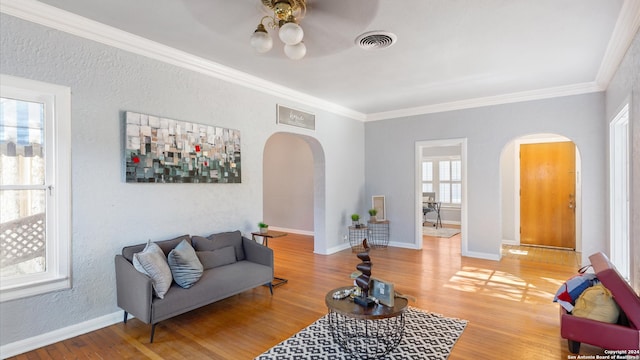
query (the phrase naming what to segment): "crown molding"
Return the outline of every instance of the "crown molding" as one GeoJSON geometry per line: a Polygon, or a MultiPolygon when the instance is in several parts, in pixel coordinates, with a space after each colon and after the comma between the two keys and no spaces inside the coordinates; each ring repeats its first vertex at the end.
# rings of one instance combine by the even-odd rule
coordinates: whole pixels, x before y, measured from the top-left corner
{"type": "Polygon", "coordinates": [[[390,111],[366,114],[257,77],[124,31],[109,26],[34,0],[0,0],[0,12],[51,28],[143,56],[180,67],[290,101],[316,108],[359,121],[371,121],[487,106],[604,91],[615,72],[640,26],[640,0],[625,0],[595,81],[591,82],[494,96],[477,98],[390,111]]]}
{"type": "Polygon", "coordinates": [[[623,4],[618,18],[613,31],[598,72],[596,78],[596,83],[603,88],[607,88],[631,43],[634,37],[640,28],[640,1],[636,0],[625,0],[623,4]]]}
{"type": "Polygon", "coordinates": [[[239,85],[294,102],[321,109],[356,120],[365,120],[366,115],[336,104],[248,74],[237,70],[124,31],[118,29],[34,0],[1,0],[0,5],[0,12],[38,24],[146,57],[190,70],[225,81],[239,85]]]}
{"type": "Polygon", "coordinates": [[[604,91],[605,89],[599,86],[594,82],[583,83],[528,91],[493,96],[469,99],[458,101],[430,105],[384,112],[374,113],[367,115],[367,121],[373,121],[404,117],[457,110],[497,105],[520,102],[575,95],[604,91]]]}

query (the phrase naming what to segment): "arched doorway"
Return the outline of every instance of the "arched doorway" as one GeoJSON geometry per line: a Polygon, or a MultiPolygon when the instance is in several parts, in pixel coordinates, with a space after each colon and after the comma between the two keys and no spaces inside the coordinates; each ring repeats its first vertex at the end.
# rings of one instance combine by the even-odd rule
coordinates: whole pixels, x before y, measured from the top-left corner
{"type": "Polygon", "coordinates": [[[325,159],[324,152],[318,140],[309,136],[283,132],[278,132],[270,136],[265,143],[263,154],[263,220],[272,226],[291,232],[314,236],[314,252],[321,253],[326,249],[325,232],[325,159]]]}
{"type": "MultiPolygon", "coordinates": [[[[514,139],[503,148],[500,161],[501,181],[501,197],[502,243],[506,245],[528,245],[574,249],[581,252],[581,219],[582,215],[580,178],[581,170],[580,152],[572,140],[561,135],[555,134],[533,134],[514,139]],[[552,185],[550,189],[540,186],[536,196],[541,197],[548,208],[540,208],[524,202],[532,202],[531,197],[526,196],[530,194],[526,189],[525,179],[521,179],[521,174],[526,173],[520,151],[527,148],[532,145],[539,145],[544,148],[545,144],[556,144],[560,147],[565,144],[564,148],[575,152],[575,158],[566,171],[571,177],[566,180],[571,182],[569,187],[565,188],[558,183],[552,185]],[[562,233],[553,224],[569,224],[572,228],[562,233]],[[537,232],[535,229],[558,230],[556,234],[537,232]],[[560,241],[567,241],[568,246],[546,239],[555,237],[560,241]],[[554,205],[550,205],[549,199],[557,200],[554,205]],[[533,213],[526,214],[531,208],[536,209],[533,213]],[[574,218],[566,218],[567,214],[571,214],[574,218]],[[571,235],[572,239],[563,239],[571,235]]],[[[541,155],[545,158],[541,161],[545,169],[555,165],[559,165],[562,160],[558,155],[549,156],[541,155]]],[[[535,169],[539,174],[535,176],[543,181],[552,176],[539,169],[535,169]]]]}

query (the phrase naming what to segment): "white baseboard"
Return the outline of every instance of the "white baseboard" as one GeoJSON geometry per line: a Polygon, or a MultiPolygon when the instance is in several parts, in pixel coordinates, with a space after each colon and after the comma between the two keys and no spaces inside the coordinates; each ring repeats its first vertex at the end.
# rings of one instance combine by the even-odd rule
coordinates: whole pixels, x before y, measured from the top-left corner
{"type": "Polygon", "coordinates": [[[330,255],[338,252],[344,250],[348,249],[351,247],[349,243],[344,243],[327,249],[326,252],[321,254],[322,255],[330,255]]]}
{"type": "Polygon", "coordinates": [[[268,226],[272,230],[279,231],[296,234],[311,236],[315,236],[313,231],[302,230],[296,229],[292,229],[280,227],[268,226]]]}
{"type": "Polygon", "coordinates": [[[518,241],[517,240],[503,239],[502,242],[503,245],[507,245],[516,246],[520,245],[518,241]]]}
{"type": "Polygon", "coordinates": [[[461,227],[461,222],[459,221],[454,221],[442,220],[443,225],[444,224],[453,225],[460,225],[461,227]]]}
{"type": "MultiPolygon", "coordinates": [[[[351,247],[349,243],[344,243],[327,249],[327,252],[322,255],[328,255],[344,250],[348,249],[351,247]]],[[[388,246],[391,247],[405,248],[410,249],[414,249],[414,250],[418,249],[415,244],[404,243],[396,242],[389,242],[388,246]]]]}
{"type": "Polygon", "coordinates": [[[388,246],[393,247],[403,248],[412,249],[416,250],[419,249],[414,243],[404,243],[392,241],[390,241],[388,245],[388,246]]]}
{"type": "Polygon", "coordinates": [[[22,340],[0,346],[0,358],[4,359],[10,357],[14,356],[74,337],[112,325],[119,322],[123,321],[124,313],[122,310],[114,313],[102,316],[63,328],[22,340]]]}
{"type": "Polygon", "coordinates": [[[500,261],[502,255],[498,254],[485,253],[479,252],[467,251],[462,254],[462,256],[483,259],[487,260],[500,261]]]}

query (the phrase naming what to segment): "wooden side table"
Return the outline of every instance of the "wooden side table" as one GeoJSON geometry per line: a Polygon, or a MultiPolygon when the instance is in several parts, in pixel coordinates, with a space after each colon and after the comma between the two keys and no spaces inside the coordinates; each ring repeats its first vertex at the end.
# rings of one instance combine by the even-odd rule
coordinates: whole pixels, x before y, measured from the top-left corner
{"type": "MultiPolygon", "coordinates": [[[[270,230],[265,233],[259,232],[252,232],[252,240],[255,241],[257,236],[263,238],[263,245],[268,247],[268,239],[282,237],[288,235],[288,233],[284,232],[270,230]]],[[[284,284],[288,282],[288,280],[284,278],[274,276],[274,280],[272,283],[272,287],[276,287],[284,284]]]]}

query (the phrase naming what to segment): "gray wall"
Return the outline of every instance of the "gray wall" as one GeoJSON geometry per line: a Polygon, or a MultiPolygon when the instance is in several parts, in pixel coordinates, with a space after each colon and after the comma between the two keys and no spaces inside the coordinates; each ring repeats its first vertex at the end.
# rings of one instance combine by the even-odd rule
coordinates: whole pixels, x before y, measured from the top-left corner
{"type": "MultiPolygon", "coordinates": [[[[606,130],[606,139],[607,143],[606,152],[606,160],[608,165],[609,157],[608,141],[609,137],[609,123],[617,114],[625,100],[630,100],[630,107],[629,112],[631,141],[630,158],[631,173],[630,196],[630,219],[631,259],[631,277],[633,285],[636,291],[640,292],[640,243],[640,32],[639,30],[608,87],[606,95],[606,115],[603,119],[606,130]]],[[[607,229],[607,240],[610,234],[607,229]]],[[[606,205],[610,205],[607,200],[606,205]]]]}
{"type": "Polygon", "coordinates": [[[314,170],[313,155],[309,146],[304,140],[295,135],[284,133],[277,133],[270,137],[265,146],[264,155],[264,165],[263,192],[264,200],[263,207],[264,221],[271,226],[301,233],[312,233],[314,228],[314,170]]]}
{"type": "Polygon", "coordinates": [[[411,244],[415,242],[416,219],[414,194],[415,182],[415,143],[419,141],[467,138],[467,198],[463,199],[468,209],[467,237],[468,247],[467,252],[474,255],[495,258],[500,257],[500,248],[503,232],[501,224],[501,199],[500,156],[505,146],[515,138],[533,133],[552,133],[562,135],[574,141],[581,153],[583,174],[583,262],[587,255],[605,248],[605,210],[602,205],[605,200],[605,127],[602,121],[604,114],[604,93],[591,94],[438,113],[367,123],[365,127],[366,148],[365,157],[366,195],[383,194],[387,196],[387,211],[392,221],[390,226],[393,241],[411,244]]]}
{"type": "Polygon", "coordinates": [[[298,133],[313,140],[314,156],[321,154],[313,169],[321,181],[315,191],[324,197],[315,210],[316,236],[315,252],[323,253],[343,245],[342,236],[347,225],[347,215],[362,204],[364,193],[364,165],[359,162],[354,165],[350,158],[362,159],[364,148],[364,123],[295,103],[84,39],[1,14],[0,21],[0,69],[2,73],[71,87],[72,97],[72,276],[73,289],[7,302],[0,303],[0,346],[13,343],[84,322],[106,323],[123,315],[116,306],[115,279],[113,259],[123,246],[166,239],[187,233],[205,235],[215,232],[239,229],[245,234],[256,229],[257,222],[263,219],[263,152],[267,139],[275,132],[298,133]],[[181,120],[232,128],[241,130],[242,184],[126,184],[121,181],[122,145],[122,113],[125,109],[181,120]],[[276,103],[315,112],[317,128],[313,131],[277,125],[275,119],[276,103]]]}

